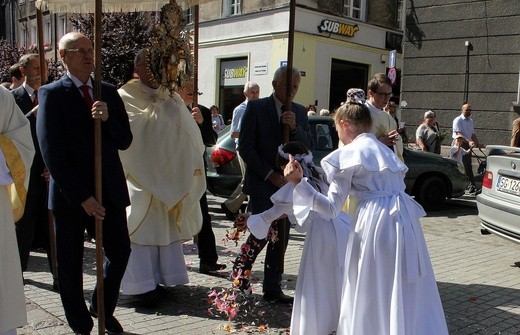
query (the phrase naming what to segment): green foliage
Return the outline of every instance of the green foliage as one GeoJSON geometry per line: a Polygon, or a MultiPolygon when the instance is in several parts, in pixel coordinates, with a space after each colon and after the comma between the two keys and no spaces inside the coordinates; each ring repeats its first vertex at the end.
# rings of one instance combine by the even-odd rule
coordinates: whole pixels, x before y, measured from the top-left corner
{"type": "Polygon", "coordinates": [[[61,61],[61,60],[56,61],[54,60],[49,60],[51,61],[47,61],[47,66],[48,72],[47,70],[48,76],[48,81],[49,83],[57,80],[65,73],[65,69],[61,61]]]}
{"type": "MultiPolygon", "coordinates": [[[[144,47],[150,38],[150,31],[155,21],[155,17],[154,13],[146,12],[135,12],[131,13],[107,13],[103,15],[102,22],[102,47],[101,51],[102,59],[102,80],[113,84],[120,87],[130,79],[133,71],[133,63],[134,57],[138,50],[144,47]]],[[[71,22],[76,30],[81,32],[94,41],[94,29],[93,24],[94,18],[92,14],[85,15],[76,15],[71,18],[71,22]]]]}
{"type": "MultiPolygon", "coordinates": [[[[0,40],[0,76],[1,82],[7,81],[10,82],[11,78],[9,73],[9,69],[13,64],[17,63],[21,56],[27,53],[38,53],[38,48],[26,49],[23,47],[19,48],[9,43],[5,40],[0,40]]],[[[48,83],[59,79],[64,72],[64,68],[61,61],[47,60],[48,76],[48,83]]]]}
{"type": "Polygon", "coordinates": [[[449,138],[451,136],[451,132],[447,130],[443,130],[439,132],[438,131],[437,138],[438,142],[441,143],[447,138],[449,138]]]}
{"type": "Polygon", "coordinates": [[[4,39],[0,39],[0,76],[1,82],[7,81],[9,82],[11,81],[11,77],[9,73],[9,68],[16,63],[17,63],[20,58],[26,52],[25,48],[19,48],[14,45],[9,43],[4,39]]]}

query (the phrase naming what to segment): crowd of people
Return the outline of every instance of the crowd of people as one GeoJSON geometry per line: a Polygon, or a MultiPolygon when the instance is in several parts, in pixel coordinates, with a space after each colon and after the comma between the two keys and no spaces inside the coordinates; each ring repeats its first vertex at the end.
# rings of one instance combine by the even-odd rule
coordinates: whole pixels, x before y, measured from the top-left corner
{"type": "MultiPolygon", "coordinates": [[[[472,111],[470,103],[465,103],[461,108],[461,114],[453,120],[450,146],[451,147],[446,156],[455,160],[464,166],[465,173],[468,177],[469,183],[467,190],[469,194],[473,194],[477,191],[475,178],[472,161],[472,148],[482,148],[482,144],[479,142],[475,132],[474,122],[471,116],[472,111]]],[[[417,128],[415,134],[415,142],[417,150],[438,154],[442,154],[441,149],[442,142],[444,139],[443,133],[440,128],[435,111],[431,110],[427,110],[424,114],[422,122],[417,128]]],[[[513,125],[513,131],[511,145],[514,146],[515,130],[513,125]]]]}
{"type": "MultiPolygon", "coordinates": [[[[13,69],[12,86],[0,89],[2,132],[0,136],[0,177],[4,234],[0,234],[0,248],[2,268],[0,298],[0,334],[16,334],[16,328],[26,323],[22,272],[27,270],[33,240],[41,235],[69,325],[75,334],[90,334],[101,303],[105,314],[105,328],[112,333],[123,333],[123,327],[114,316],[119,294],[134,295],[147,308],[159,302],[165,287],[189,283],[189,279],[181,243],[194,238],[198,247],[201,273],[209,274],[227,268],[219,262],[206,196],[205,146],[214,145],[225,122],[216,105],[207,108],[193,103],[193,81],[171,93],[162,88],[150,77],[148,49],[139,50],[134,61],[135,78],[118,89],[108,83],[101,83],[102,100],[96,101],[92,77],[94,55],[92,42],[78,31],[62,36],[58,50],[67,72],[60,80],[43,86],[45,67],[36,54],[24,55],[13,69]],[[95,220],[102,222],[102,245],[105,256],[103,278],[104,301],[97,301],[96,286],[87,305],[82,285],[84,231],[95,234],[95,220]],[[94,123],[101,124],[102,140],[103,204],[96,199],[94,185],[94,123]],[[56,243],[56,255],[51,255],[51,244],[56,243]],[[53,221],[49,224],[48,208],[52,211],[53,221]]],[[[263,300],[292,305],[291,334],[447,334],[446,321],[419,220],[425,213],[421,206],[404,192],[403,138],[407,138],[404,123],[400,122],[392,98],[392,83],[386,74],[376,74],[368,83],[367,97],[362,89],[348,89],[346,101],[332,115],[340,141],[339,148],[323,159],[320,166],[313,165],[311,134],[308,119],[317,106],[294,103],[301,79],[300,70],[281,67],[273,75],[271,96],[260,98],[260,85],[248,81],[244,86],[244,101],[234,109],[230,134],[235,140],[243,178],[231,197],[221,205],[224,212],[242,230],[250,228],[245,250],[234,259],[231,277],[240,278],[237,288],[251,293],[250,275],[258,254],[267,247],[264,264],[263,300]],[[282,292],[283,257],[289,239],[291,222],[306,235],[294,298],[282,292]],[[239,215],[239,210],[247,199],[247,214],[239,215]]],[[[451,157],[463,164],[474,189],[470,149],[479,145],[471,115],[471,104],[465,103],[453,124],[451,157]]],[[[434,111],[428,110],[416,132],[416,142],[421,150],[440,154],[439,126],[434,111]]],[[[513,130],[512,145],[518,145],[518,119],[513,130]]],[[[319,115],[331,115],[324,108],[319,115]]]]}

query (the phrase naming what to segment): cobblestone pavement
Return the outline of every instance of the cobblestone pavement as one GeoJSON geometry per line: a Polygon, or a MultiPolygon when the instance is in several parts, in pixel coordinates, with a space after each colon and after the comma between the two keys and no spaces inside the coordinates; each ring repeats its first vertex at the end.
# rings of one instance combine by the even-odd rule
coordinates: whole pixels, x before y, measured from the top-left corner
{"type": "MultiPolygon", "coordinates": [[[[442,211],[431,212],[421,221],[429,248],[450,332],[457,335],[474,334],[520,335],[520,249],[517,245],[492,235],[484,236],[480,234],[480,226],[473,197],[449,202],[442,211]]],[[[226,278],[228,272],[224,272],[219,276],[209,276],[198,273],[197,246],[191,242],[186,242],[184,248],[190,279],[189,284],[168,289],[161,304],[155,309],[139,308],[134,298],[121,296],[115,316],[121,321],[127,334],[180,334],[195,335],[218,334],[288,334],[291,306],[267,303],[261,300],[261,285],[264,251],[258,258],[253,271],[259,282],[254,285],[255,294],[236,319],[230,322],[224,317],[208,313],[207,295],[213,288],[228,288],[231,284],[226,278]]],[[[52,292],[52,281],[44,253],[32,252],[30,262],[29,271],[25,273],[25,290],[29,323],[18,330],[18,334],[36,335],[71,334],[71,329],[67,326],[58,293],[52,292]]],[[[221,241],[232,225],[219,210],[222,199],[210,195],[208,199],[221,262],[228,264],[229,268],[238,248],[233,243],[225,245],[221,241]]],[[[287,252],[283,284],[285,293],[293,295],[298,267],[305,236],[292,230],[287,252]]],[[[95,249],[91,243],[86,243],[84,284],[86,300],[90,294],[95,280],[95,249]]],[[[96,325],[92,334],[98,333],[96,325]]]]}

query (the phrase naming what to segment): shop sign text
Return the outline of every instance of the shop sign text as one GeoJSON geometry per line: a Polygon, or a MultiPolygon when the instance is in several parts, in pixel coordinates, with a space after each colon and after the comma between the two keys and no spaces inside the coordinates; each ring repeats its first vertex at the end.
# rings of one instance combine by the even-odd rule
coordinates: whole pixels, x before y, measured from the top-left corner
{"type": "Polygon", "coordinates": [[[318,30],[320,33],[325,32],[336,34],[348,37],[354,37],[355,33],[360,30],[359,29],[358,25],[352,25],[335,21],[330,20],[325,18],[318,27],[318,30]]]}
{"type": "Polygon", "coordinates": [[[245,78],[247,73],[247,66],[241,66],[243,67],[233,68],[229,68],[224,70],[224,78],[226,79],[241,78],[245,78]]]}

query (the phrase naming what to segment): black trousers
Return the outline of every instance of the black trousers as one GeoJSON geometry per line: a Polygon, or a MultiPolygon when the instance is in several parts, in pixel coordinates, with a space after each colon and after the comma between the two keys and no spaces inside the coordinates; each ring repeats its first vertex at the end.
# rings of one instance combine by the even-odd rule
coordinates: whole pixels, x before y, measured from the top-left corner
{"type": "MultiPolygon", "coordinates": [[[[93,321],[85,303],[83,289],[83,268],[84,234],[86,227],[94,225],[94,219],[86,214],[82,207],[72,209],[68,207],[54,211],[56,230],[58,275],[60,294],[66,317],[70,327],[76,332],[89,333],[93,327],[93,321]]],[[[118,299],[121,280],[124,274],[130,253],[130,244],[125,209],[116,209],[106,208],[106,214],[103,223],[103,245],[105,257],[104,266],[104,300],[105,313],[107,317],[113,315],[118,299]]],[[[95,287],[90,302],[97,311],[97,290],[95,287]]]]}
{"type": "Polygon", "coordinates": [[[212,223],[211,218],[208,207],[206,193],[200,198],[200,205],[203,219],[201,231],[198,234],[197,239],[197,243],[199,255],[200,263],[204,264],[211,265],[216,263],[218,259],[218,255],[216,249],[216,244],[215,237],[214,233],[212,229],[212,223]]]}
{"type": "Polygon", "coordinates": [[[17,222],[15,227],[22,271],[26,271],[28,266],[29,257],[33,242],[37,239],[40,245],[46,250],[51,274],[52,272],[50,249],[49,225],[48,221],[47,196],[45,192],[29,192],[27,198],[24,213],[21,219],[17,222]]]}
{"type": "MultiPolygon", "coordinates": [[[[270,239],[257,239],[254,235],[250,234],[245,243],[247,247],[242,249],[234,262],[233,273],[237,273],[240,269],[243,273],[247,270],[251,270],[256,258],[267,244],[267,248],[264,265],[264,271],[263,292],[276,293],[281,291],[282,269],[281,256],[285,251],[289,238],[290,223],[287,220],[284,226],[285,230],[285,240],[274,242],[270,239]],[[247,254],[247,256],[244,255],[244,250],[247,254]]],[[[269,198],[250,196],[247,210],[253,214],[261,213],[273,206],[269,198]]],[[[276,229],[280,230],[279,220],[273,223],[276,229]]],[[[241,288],[245,289],[248,283],[242,283],[241,288]]]]}

